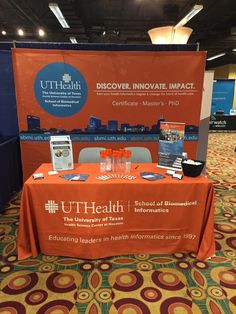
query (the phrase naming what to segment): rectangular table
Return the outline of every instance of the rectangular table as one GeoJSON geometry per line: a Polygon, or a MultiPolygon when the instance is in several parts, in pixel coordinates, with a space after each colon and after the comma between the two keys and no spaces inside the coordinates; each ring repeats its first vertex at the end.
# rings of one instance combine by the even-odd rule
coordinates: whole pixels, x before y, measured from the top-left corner
{"type": "Polygon", "coordinates": [[[39,180],[34,180],[30,178],[25,182],[22,194],[18,240],[18,258],[23,259],[31,256],[36,257],[39,252],[49,255],[76,257],[90,259],[117,255],[139,253],[154,253],[195,252],[198,259],[206,259],[214,254],[215,248],[213,220],[214,208],[214,192],[212,182],[202,175],[195,178],[185,177],[181,180],[173,179],[169,176],[156,181],[143,180],[140,176],[141,171],[152,171],[165,174],[165,169],[156,168],[156,164],[142,164],[135,170],[136,165],[132,165],[131,175],[136,176],[135,180],[121,179],[114,179],[102,181],[96,179],[99,174],[99,164],[85,164],[75,165],[75,169],[71,171],[61,171],[60,174],[72,173],[89,174],[89,178],[84,182],[77,182],[67,181],[57,175],[49,176],[48,171],[52,170],[51,164],[42,164],[36,172],[44,172],[45,179],[39,180]]]}

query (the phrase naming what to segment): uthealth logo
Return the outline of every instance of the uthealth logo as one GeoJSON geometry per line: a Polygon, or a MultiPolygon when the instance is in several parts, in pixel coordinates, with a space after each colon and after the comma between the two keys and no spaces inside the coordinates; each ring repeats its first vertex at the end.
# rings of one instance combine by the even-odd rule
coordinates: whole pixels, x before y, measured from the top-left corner
{"type": "Polygon", "coordinates": [[[52,89],[77,90],[81,90],[81,86],[80,81],[72,81],[72,80],[71,76],[67,73],[66,73],[62,75],[62,80],[58,81],[54,80],[40,80],[40,85],[42,89],[52,89]]]}
{"type": "Polygon", "coordinates": [[[59,210],[59,206],[58,203],[55,202],[55,200],[48,200],[47,204],[46,202],[45,205],[45,210],[49,212],[47,213],[54,214],[55,214],[57,210],[58,211],[59,210]]]}
{"type": "Polygon", "coordinates": [[[80,214],[78,213],[87,214],[91,214],[112,213],[120,213],[124,212],[124,207],[121,200],[113,201],[109,201],[105,204],[99,204],[99,206],[96,202],[90,201],[91,202],[83,201],[61,201],[57,203],[55,200],[48,200],[45,204],[45,210],[50,214],[54,214],[58,211],[60,210],[64,213],[68,214],[71,213],[75,213],[80,214]]]}

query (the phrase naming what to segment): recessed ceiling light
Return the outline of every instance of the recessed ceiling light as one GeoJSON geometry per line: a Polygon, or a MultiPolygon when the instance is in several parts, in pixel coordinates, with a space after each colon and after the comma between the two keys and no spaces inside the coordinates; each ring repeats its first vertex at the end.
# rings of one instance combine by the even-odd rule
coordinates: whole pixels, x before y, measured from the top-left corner
{"type": "Polygon", "coordinates": [[[4,30],[3,29],[1,33],[3,34],[1,35],[6,35],[6,31],[4,30]]]}
{"type": "Polygon", "coordinates": [[[17,33],[19,34],[17,35],[23,36],[24,35],[24,31],[22,29],[18,29],[17,33]]]}
{"type": "Polygon", "coordinates": [[[209,58],[207,58],[207,61],[210,61],[223,56],[227,54],[225,53],[220,53],[222,54],[218,54],[209,58]]]}
{"type": "Polygon", "coordinates": [[[38,32],[39,36],[42,37],[46,34],[45,33],[43,29],[39,29],[38,32]]]}

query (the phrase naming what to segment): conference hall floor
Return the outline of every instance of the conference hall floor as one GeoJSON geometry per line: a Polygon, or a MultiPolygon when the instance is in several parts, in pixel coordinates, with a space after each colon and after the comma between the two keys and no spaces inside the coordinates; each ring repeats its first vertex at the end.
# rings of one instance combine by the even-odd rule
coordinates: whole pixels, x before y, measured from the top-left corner
{"type": "Polygon", "coordinates": [[[195,260],[195,255],[178,252],[171,255],[151,255],[143,254],[119,256],[96,260],[85,260],[74,258],[40,255],[35,258],[18,261],[16,247],[20,200],[20,193],[14,196],[6,207],[5,211],[0,217],[0,313],[44,313],[59,314],[63,313],[110,314],[117,313],[122,314],[195,313],[212,313],[223,314],[236,313],[236,168],[236,133],[209,133],[207,168],[207,174],[214,183],[215,193],[215,236],[217,252],[214,258],[204,261],[195,260]]]}

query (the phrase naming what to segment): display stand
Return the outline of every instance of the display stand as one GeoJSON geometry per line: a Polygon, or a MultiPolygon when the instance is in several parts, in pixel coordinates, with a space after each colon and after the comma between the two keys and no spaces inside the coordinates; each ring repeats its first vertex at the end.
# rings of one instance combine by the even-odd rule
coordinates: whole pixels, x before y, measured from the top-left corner
{"type": "Polygon", "coordinates": [[[69,136],[65,135],[67,136],[51,136],[50,140],[50,144],[51,160],[53,166],[53,170],[57,171],[58,170],[69,170],[73,169],[73,157],[72,144],[69,136]]]}
{"type": "Polygon", "coordinates": [[[172,169],[177,170],[182,170],[181,164],[182,158],[184,140],[185,124],[176,122],[160,122],[160,134],[158,150],[158,163],[157,167],[172,169]]]}

